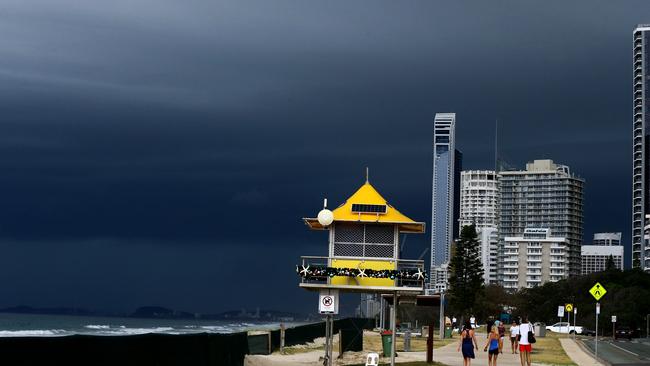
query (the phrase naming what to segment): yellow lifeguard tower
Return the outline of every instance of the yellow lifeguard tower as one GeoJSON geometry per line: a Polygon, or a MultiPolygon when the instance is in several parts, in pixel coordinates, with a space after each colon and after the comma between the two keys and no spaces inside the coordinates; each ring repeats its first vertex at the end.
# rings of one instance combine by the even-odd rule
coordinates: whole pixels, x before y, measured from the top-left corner
{"type": "MultiPolygon", "coordinates": [[[[389,204],[369,182],[366,177],[366,182],[340,206],[332,211],[328,210],[326,200],[323,208],[318,214],[317,218],[303,218],[305,223],[311,230],[329,230],[328,257],[302,256],[302,262],[296,269],[301,279],[299,286],[306,289],[321,292],[321,301],[324,293],[352,292],[390,294],[396,299],[401,295],[415,296],[423,293],[426,274],[423,260],[407,260],[400,258],[400,246],[399,239],[401,233],[425,233],[425,224],[411,219],[389,204]]],[[[393,347],[390,364],[394,364],[395,326],[394,310],[392,313],[393,347]]],[[[331,315],[326,318],[326,338],[331,340],[331,315]]],[[[326,341],[326,359],[331,360],[331,343],[326,341]]]]}
{"type": "Polygon", "coordinates": [[[411,219],[389,204],[367,180],[357,191],[335,210],[330,211],[325,208],[319,213],[318,218],[303,218],[304,222],[313,230],[329,230],[329,257],[316,257],[308,256],[302,257],[302,265],[297,269],[302,279],[300,287],[316,290],[327,289],[337,289],[341,291],[390,293],[394,292],[418,294],[422,292],[426,275],[423,260],[404,260],[399,257],[399,241],[400,233],[425,233],[425,224],[411,219]]]}

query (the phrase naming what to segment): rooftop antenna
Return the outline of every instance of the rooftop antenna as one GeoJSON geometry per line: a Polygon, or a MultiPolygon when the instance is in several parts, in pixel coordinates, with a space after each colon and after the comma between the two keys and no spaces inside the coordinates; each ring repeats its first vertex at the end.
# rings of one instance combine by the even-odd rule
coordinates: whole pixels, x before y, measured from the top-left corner
{"type": "Polygon", "coordinates": [[[498,173],[498,126],[498,119],[496,119],[495,122],[495,139],[494,154],[495,174],[498,173]]]}

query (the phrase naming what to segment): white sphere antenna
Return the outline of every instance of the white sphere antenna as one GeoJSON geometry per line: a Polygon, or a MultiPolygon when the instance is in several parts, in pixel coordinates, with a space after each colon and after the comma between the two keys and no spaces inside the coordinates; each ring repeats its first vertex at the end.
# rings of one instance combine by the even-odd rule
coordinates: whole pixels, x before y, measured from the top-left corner
{"type": "Polygon", "coordinates": [[[333,212],[327,209],[327,199],[324,199],[324,207],[318,214],[317,218],[319,223],[324,227],[331,225],[334,220],[333,212]]]}

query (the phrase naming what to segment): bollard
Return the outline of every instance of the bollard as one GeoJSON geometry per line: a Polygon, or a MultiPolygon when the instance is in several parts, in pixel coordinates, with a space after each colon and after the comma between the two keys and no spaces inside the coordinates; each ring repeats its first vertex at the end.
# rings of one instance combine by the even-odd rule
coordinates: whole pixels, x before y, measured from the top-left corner
{"type": "Polygon", "coordinates": [[[426,355],[426,362],[429,363],[433,363],[433,330],[434,324],[432,321],[428,327],[428,329],[427,348],[426,355]]]}
{"type": "Polygon", "coordinates": [[[411,334],[410,330],[407,330],[404,334],[404,351],[406,352],[410,352],[411,350],[411,334]]]}
{"type": "Polygon", "coordinates": [[[285,338],[285,325],[282,323],[281,322],[280,329],[280,350],[281,354],[284,354],[285,338]]]}

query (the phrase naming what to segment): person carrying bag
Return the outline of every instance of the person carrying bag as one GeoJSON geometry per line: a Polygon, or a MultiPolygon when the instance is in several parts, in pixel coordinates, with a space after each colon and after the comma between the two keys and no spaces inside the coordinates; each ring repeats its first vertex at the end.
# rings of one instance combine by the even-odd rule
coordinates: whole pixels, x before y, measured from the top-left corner
{"type": "Polygon", "coordinates": [[[531,366],[532,362],[531,358],[532,348],[532,344],[536,342],[534,334],[534,329],[533,325],[529,322],[527,316],[525,316],[519,327],[519,335],[517,336],[519,344],[521,366],[531,366]]]}

